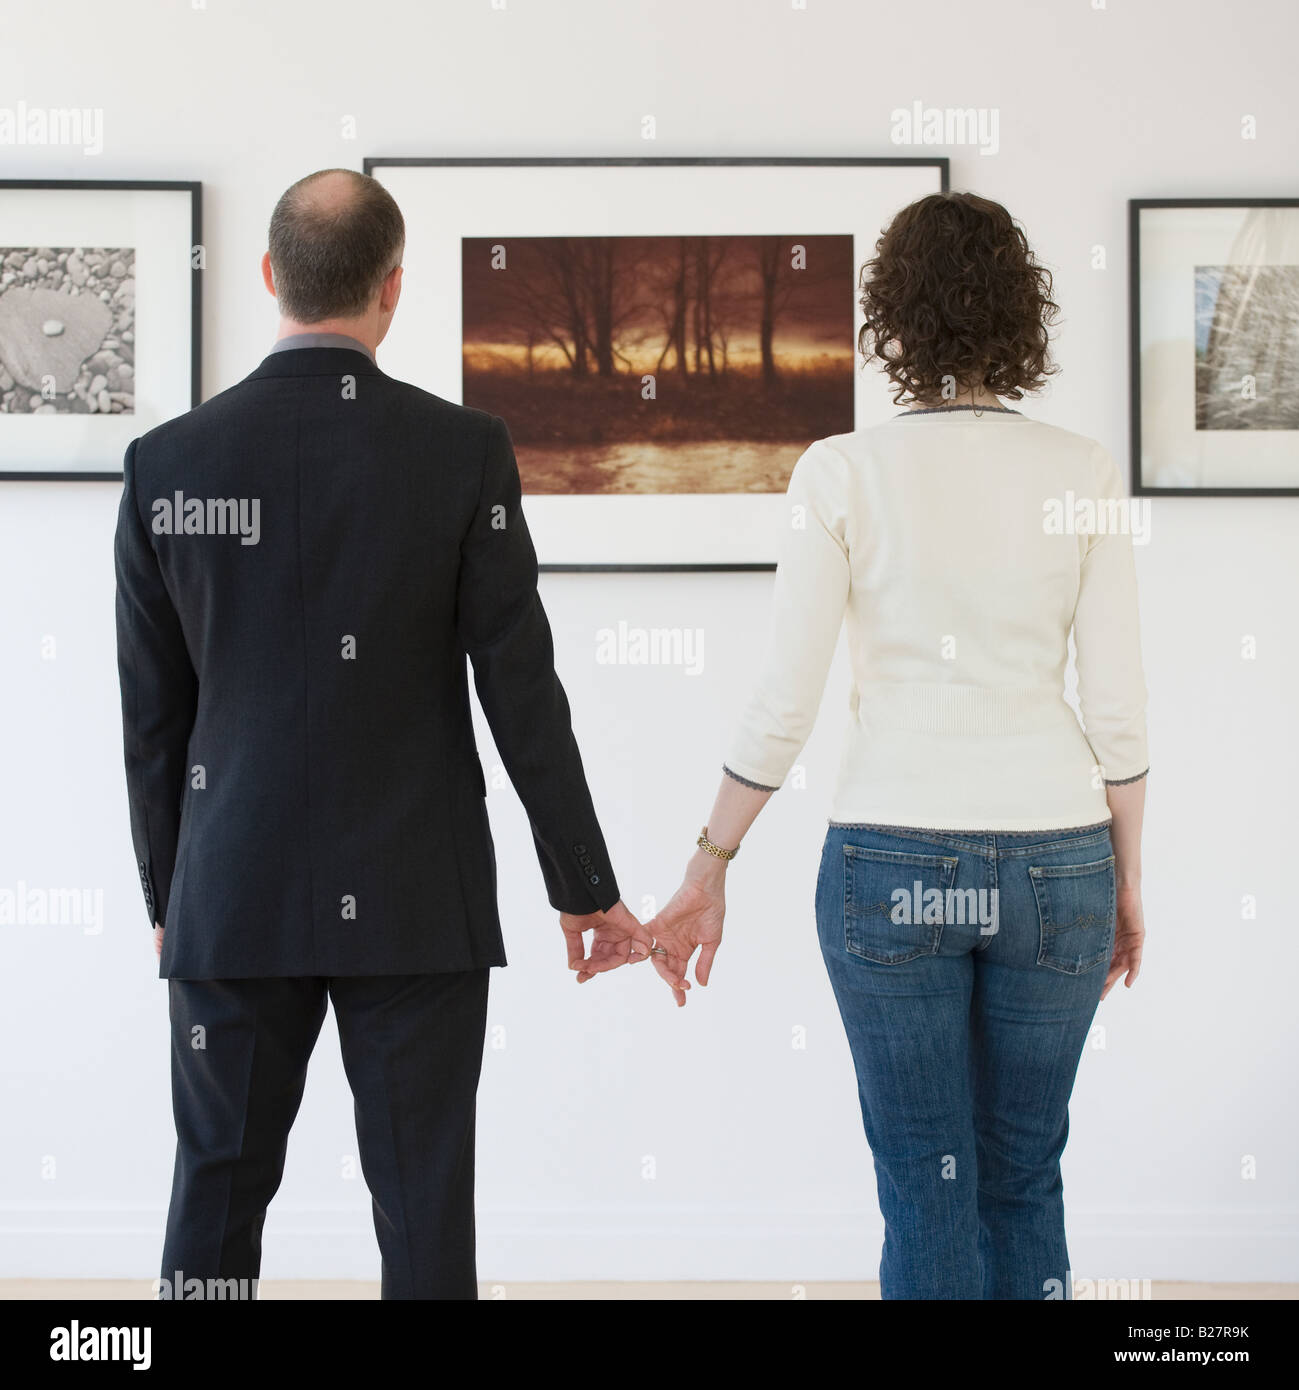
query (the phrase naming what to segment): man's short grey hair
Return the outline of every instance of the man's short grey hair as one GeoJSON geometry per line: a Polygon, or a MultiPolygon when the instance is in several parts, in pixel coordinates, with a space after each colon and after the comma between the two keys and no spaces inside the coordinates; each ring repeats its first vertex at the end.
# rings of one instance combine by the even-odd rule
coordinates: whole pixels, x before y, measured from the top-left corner
{"type": "Polygon", "coordinates": [[[274,208],[269,229],[269,252],[278,306],[282,315],[299,323],[314,323],[330,319],[356,317],[368,307],[387,275],[401,262],[405,239],[404,219],[393,197],[376,179],[352,170],[328,169],[306,176],[287,189],[274,208]],[[337,175],[346,180],[340,188],[337,175]],[[321,185],[328,178],[334,186],[321,185]]]}

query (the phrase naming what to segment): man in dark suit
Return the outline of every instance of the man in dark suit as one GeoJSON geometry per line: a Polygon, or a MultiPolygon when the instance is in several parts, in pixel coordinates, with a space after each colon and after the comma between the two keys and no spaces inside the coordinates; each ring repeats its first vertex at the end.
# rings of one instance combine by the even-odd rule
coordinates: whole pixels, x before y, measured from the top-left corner
{"type": "Polygon", "coordinates": [[[129,445],[116,538],[118,644],[131,827],[139,872],[171,998],[173,1099],[178,1145],[162,1267],[164,1281],[258,1279],[265,1209],[276,1190],[327,999],[334,1005],[381,1255],[384,1298],[476,1298],[473,1192],[474,1122],[490,967],[505,965],[483,775],[471,723],[466,657],[500,756],[528,813],[544,880],[579,980],[649,954],[653,940],[622,903],[588,788],[553,654],[510,436],[503,422],[387,377],[373,359],[398,303],[405,227],[396,203],[375,179],[331,169],[297,182],[276,205],[262,274],[282,314],[276,349],[241,383],[129,445]]]}

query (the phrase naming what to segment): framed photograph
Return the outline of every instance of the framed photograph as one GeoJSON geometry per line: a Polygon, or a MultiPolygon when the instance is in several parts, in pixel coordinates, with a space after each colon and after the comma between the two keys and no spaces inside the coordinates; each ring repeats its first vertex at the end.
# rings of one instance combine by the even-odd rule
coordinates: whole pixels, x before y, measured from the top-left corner
{"type": "Polygon", "coordinates": [[[1299,199],[1156,199],[1129,202],[1130,278],[1132,494],[1151,496],[1299,496],[1299,199]]]}
{"type": "Polygon", "coordinates": [[[201,185],[197,182],[0,181],[0,478],[57,480],[120,479],[124,452],[132,439],[200,402],[201,185]]]}
{"type": "Polygon", "coordinates": [[[567,570],[771,569],[785,517],[783,497],[793,465],[812,440],[862,427],[896,412],[884,376],[858,367],[858,272],[893,215],[910,201],[947,188],[946,158],[736,159],[367,159],[363,166],[393,193],[406,219],[407,241],[401,303],[381,352],[383,370],[442,396],[505,418],[515,444],[530,528],[542,568],[567,570]]]}

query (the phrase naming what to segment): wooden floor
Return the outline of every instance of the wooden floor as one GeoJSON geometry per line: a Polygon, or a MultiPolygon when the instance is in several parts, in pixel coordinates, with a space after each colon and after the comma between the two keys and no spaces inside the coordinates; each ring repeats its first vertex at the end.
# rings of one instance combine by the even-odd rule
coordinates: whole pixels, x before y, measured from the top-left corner
{"type": "MultiPolygon", "coordinates": [[[[804,1285],[768,1283],[591,1283],[480,1284],[481,1299],[589,1301],[616,1300],[787,1300],[801,1297],[811,1300],[879,1300],[878,1283],[812,1283],[804,1285]]],[[[0,1280],[0,1300],[79,1299],[148,1300],[154,1297],[148,1282],[127,1280],[0,1280]]],[[[1150,1295],[1155,1300],[1203,1299],[1220,1300],[1291,1300],[1299,1298],[1299,1285],[1274,1283],[1209,1284],[1153,1281],[1150,1295]]],[[[266,1300],[378,1300],[378,1281],[268,1281],[259,1285],[259,1296],[266,1300]]]]}

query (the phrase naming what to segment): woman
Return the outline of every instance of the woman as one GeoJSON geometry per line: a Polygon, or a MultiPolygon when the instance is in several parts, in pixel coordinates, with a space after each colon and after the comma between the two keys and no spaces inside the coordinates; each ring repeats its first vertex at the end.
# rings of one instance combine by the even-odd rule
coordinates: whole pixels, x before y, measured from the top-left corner
{"type": "Polygon", "coordinates": [[[1001,404],[1039,389],[1049,374],[1050,279],[1005,208],[968,193],[927,196],[896,216],[861,274],[862,356],[881,362],[905,411],[876,427],[817,441],[799,459],[789,484],[790,522],[777,571],[769,658],[728,755],[718,796],[680,889],[653,924],[656,966],[684,1005],[688,962],[697,947],[696,982],[705,984],[722,935],[725,873],[750,825],[790,770],[812,727],[840,629],[846,623],[853,678],[847,734],[815,896],[819,941],[850,1044],[886,1231],[880,1271],[883,1298],[1071,1298],[1059,1165],[1076,1067],[1096,1006],[1120,976],[1136,981],[1143,947],[1140,840],[1147,756],[1134,568],[1117,467],[1101,445],[1001,404]],[[1072,630],[1084,731],[1062,695],[1072,630]]]}

